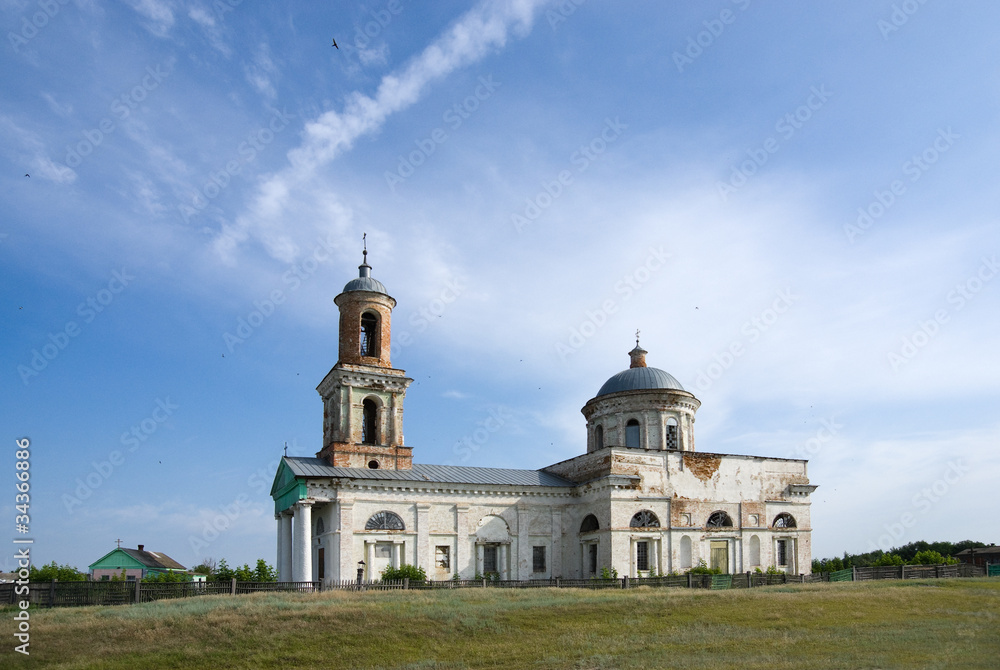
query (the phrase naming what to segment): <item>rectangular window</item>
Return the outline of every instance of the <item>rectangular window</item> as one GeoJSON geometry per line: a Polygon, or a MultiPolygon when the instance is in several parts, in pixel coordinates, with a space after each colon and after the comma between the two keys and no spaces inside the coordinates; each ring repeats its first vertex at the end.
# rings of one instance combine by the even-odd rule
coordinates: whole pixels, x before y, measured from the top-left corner
{"type": "Polygon", "coordinates": [[[375,550],[375,558],[391,558],[391,554],[392,546],[390,543],[376,543],[375,550]]]}
{"type": "Polygon", "coordinates": [[[636,568],[640,571],[649,571],[649,561],[648,542],[636,542],[636,568]]]}
{"type": "Polygon", "coordinates": [[[110,580],[110,576],[108,575],[104,575],[101,577],[101,581],[108,581],[110,580]]]}
{"type": "Polygon", "coordinates": [[[677,425],[666,425],[666,441],[668,449],[677,449],[677,425]]]}
{"type": "Polygon", "coordinates": [[[136,576],[134,575],[127,575],[126,580],[127,581],[134,581],[136,580],[136,576]]]}
{"type": "Polygon", "coordinates": [[[776,544],[777,554],[777,566],[787,566],[787,540],[777,540],[776,544]]]}
{"type": "Polygon", "coordinates": [[[483,573],[494,573],[498,572],[497,563],[497,546],[484,546],[483,563],[483,573]]]}
{"type": "Polygon", "coordinates": [[[589,574],[597,574],[597,562],[598,548],[597,543],[588,545],[589,557],[589,574]]]}
{"type": "Polygon", "coordinates": [[[325,579],[325,549],[321,547],[318,550],[318,555],[317,559],[318,565],[317,575],[319,580],[321,581],[325,579]]]}
{"type": "Polygon", "coordinates": [[[450,569],[450,546],[437,546],[435,549],[435,559],[437,568],[446,570],[450,569]]]}
{"type": "Polygon", "coordinates": [[[546,572],[546,546],[533,546],[533,564],[532,573],[542,573],[546,572]]]}

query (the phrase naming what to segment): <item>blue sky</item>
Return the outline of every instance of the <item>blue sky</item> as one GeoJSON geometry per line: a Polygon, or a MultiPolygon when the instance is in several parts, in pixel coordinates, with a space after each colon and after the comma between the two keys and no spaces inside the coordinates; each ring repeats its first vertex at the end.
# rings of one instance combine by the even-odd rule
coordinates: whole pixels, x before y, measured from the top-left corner
{"type": "Polygon", "coordinates": [[[137,0],[116,3],[3,1],[4,66],[0,71],[2,421],[9,483],[0,509],[12,528],[15,439],[31,439],[31,527],[36,559],[85,566],[121,542],[165,552],[187,566],[209,557],[240,563],[274,557],[275,526],[268,491],[279,454],[313,455],[320,446],[322,409],[315,387],[338,358],[335,295],[357,272],[365,232],[373,273],[395,298],[393,363],[415,380],[406,397],[404,435],[418,462],[538,468],[585,451],[584,403],[626,363],[638,328],[649,364],[669,371],[702,401],[695,432],[698,451],[808,458],[813,484],[813,552],[818,557],[926,540],[998,540],[998,520],[976,512],[996,484],[1000,435],[997,333],[1000,295],[996,173],[1000,7],[988,2],[662,2],[336,3],[308,5],[137,0]]]}

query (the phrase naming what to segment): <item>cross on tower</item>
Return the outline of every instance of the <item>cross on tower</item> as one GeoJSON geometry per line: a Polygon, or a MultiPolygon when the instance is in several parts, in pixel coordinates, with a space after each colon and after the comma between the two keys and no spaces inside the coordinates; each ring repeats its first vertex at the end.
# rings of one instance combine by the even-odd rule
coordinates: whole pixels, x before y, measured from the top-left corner
{"type": "Polygon", "coordinates": [[[117,539],[116,541],[118,548],[120,548],[122,540],[121,539],[117,539]]]}

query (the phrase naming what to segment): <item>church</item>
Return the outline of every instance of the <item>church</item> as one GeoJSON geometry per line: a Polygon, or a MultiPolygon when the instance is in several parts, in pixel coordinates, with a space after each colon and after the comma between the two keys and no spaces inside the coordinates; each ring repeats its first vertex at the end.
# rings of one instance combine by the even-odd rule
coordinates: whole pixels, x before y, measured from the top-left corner
{"type": "Polygon", "coordinates": [[[808,574],[811,570],[810,485],[805,460],[701,452],[695,451],[695,416],[701,402],[669,373],[646,364],[646,352],[636,342],[628,368],[607,379],[581,410],[586,422],[586,453],[538,470],[417,464],[403,438],[403,401],[411,379],[390,364],[391,314],[396,302],[372,275],[366,252],[358,274],[334,300],[339,310],[339,360],[316,388],[323,402],[323,443],[315,457],[283,457],[271,488],[277,524],[277,565],[280,581],[338,581],[355,579],[361,567],[365,579],[377,579],[385,566],[416,565],[434,580],[488,576],[506,580],[593,577],[612,572],[633,577],[679,573],[702,564],[731,574],[772,567],[791,574],[808,574]]]}

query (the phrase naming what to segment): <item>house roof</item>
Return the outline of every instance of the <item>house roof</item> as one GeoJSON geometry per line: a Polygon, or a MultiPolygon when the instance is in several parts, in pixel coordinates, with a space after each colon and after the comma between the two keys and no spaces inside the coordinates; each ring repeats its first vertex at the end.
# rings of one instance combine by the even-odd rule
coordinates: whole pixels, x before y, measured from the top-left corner
{"type": "Polygon", "coordinates": [[[89,566],[91,568],[103,562],[116,553],[121,553],[126,555],[147,568],[166,570],[186,570],[186,568],[165,554],[151,551],[124,548],[118,547],[99,559],[89,566]]]}
{"type": "Polygon", "coordinates": [[[967,555],[972,555],[973,551],[977,556],[1000,555],[1000,546],[994,546],[992,545],[987,547],[982,547],[971,549],[965,549],[954,555],[958,556],[967,555]]]}
{"type": "Polygon", "coordinates": [[[284,461],[296,477],[330,477],[354,479],[407,481],[437,483],[526,486],[565,487],[576,486],[574,482],[544,471],[443,465],[415,464],[408,470],[395,470],[337,467],[331,465],[324,459],[309,457],[284,457],[284,461]]]}

